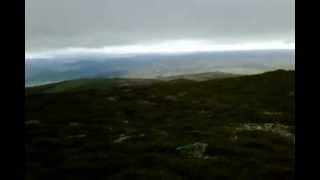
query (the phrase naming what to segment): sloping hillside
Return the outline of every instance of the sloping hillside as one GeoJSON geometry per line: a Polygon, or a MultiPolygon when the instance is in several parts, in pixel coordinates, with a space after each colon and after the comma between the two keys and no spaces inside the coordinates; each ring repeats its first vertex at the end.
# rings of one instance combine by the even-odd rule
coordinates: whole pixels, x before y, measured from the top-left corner
{"type": "Polygon", "coordinates": [[[286,71],[280,70],[261,74],[232,78],[203,81],[194,81],[180,80],[164,82],[135,84],[111,86],[102,80],[92,81],[80,81],[71,87],[51,85],[27,89],[25,109],[26,113],[27,179],[180,179],[262,179],[293,179],[294,173],[294,144],[295,110],[294,106],[295,78],[294,71],[286,71]],[[104,86],[109,88],[100,88],[104,86]]]}
{"type": "Polygon", "coordinates": [[[231,73],[213,72],[207,72],[207,73],[189,74],[178,75],[174,76],[160,77],[159,79],[168,81],[173,80],[179,79],[183,79],[197,81],[202,81],[216,79],[228,78],[233,77],[237,77],[241,75],[231,74],[231,73]]]}

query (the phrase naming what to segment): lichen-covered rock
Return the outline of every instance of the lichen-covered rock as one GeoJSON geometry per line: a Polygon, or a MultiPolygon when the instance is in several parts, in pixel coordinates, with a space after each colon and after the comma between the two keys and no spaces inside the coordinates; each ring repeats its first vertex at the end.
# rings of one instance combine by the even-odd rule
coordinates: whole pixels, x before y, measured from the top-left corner
{"type": "Polygon", "coordinates": [[[242,124],[244,125],[235,129],[238,131],[262,131],[269,132],[280,135],[280,136],[285,137],[291,139],[294,143],[295,135],[289,131],[291,130],[289,129],[294,128],[289,126],[288,126],[277,123],[245,123],[247,124],[242,124]]]}
{"type": "Polygon", "coordinates": [[[206,148],[208,144],[206,143],[201,143],[197,142],[197,143],[190,144],[182,146],[177,147],[176,150],[180,152],[181,154],[189,156],[195,158],[202,158],[206,150],[206,148]]]}
{"type": "Polygon", "coordinates": [[[120,137],[115,140],[114,139],[114,143],[121,143],[126,140],[132,137],[128,136],[127,136],[123,134],[121,134],[120,137]]]}

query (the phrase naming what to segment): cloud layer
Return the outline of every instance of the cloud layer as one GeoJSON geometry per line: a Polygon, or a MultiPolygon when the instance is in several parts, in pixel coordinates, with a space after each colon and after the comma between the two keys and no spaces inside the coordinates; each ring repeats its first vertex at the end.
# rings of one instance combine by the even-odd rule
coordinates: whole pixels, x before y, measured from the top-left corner
{"type": "Polygon", "coordinates": [[[113,46],[109,46],[98,48],[69,48],[49,51],[32,53],[26,53],[26,59],[41,59],[64,58],[75,58],[100,56],[109,57],[119,57],[140,55],[147,54],[183,54],[187,53],[208,52],[235,51],[260,50],[290,50],[295,49],[294,43],[273,42],[263,43],[251,43],[229,44],[214,44],[208,41],[189,41],[186,40],[182,41],[171,41],[153,44],[139,44],[133,45],[113,46]]]}
{"type": "Polygon", "coordinates": [[[256,43],[270,41],[279,41],[285,43],[294,43],[294,11],[295,5],[293,0],[201,0],[89,0],[28,0],[26,3],[26,53],[34,53],[42,51],[54,51],[60,49],[79,47],[82,48],[95,48],[121,46],[125,46],[135,44],[151,44],[164,41],[189,40],[199,41],[204,40],[218,44],[247,43],[256,43]]]}

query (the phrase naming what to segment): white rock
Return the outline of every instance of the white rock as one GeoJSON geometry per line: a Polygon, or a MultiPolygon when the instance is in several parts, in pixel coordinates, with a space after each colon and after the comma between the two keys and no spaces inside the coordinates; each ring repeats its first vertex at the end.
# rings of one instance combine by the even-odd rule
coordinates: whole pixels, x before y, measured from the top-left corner
{"type": "Polygon", "coordinates": [[[114,143],[121,143],[126,140],[132,137],[128,136],[127,136],[123,134],[121,134],[120,137],[115,140],[114,139],[114,143]]]}

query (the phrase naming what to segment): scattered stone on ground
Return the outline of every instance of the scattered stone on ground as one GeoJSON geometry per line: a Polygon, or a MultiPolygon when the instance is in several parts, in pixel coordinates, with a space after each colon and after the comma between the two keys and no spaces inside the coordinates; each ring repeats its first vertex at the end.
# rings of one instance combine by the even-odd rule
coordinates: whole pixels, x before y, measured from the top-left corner
{"type": "Polygon", "coordinates": [[[138,104],[143,105],[150,105],[151,106],[156,105],[156,103],[145,100],[140,100],[139,102],[138,100],[138,104]]]}
{"type": "Polygon", "coordinates": [[[70,121],[69,126],[79,126],[81,124],[76,122],[75,122],[71,122],[70,121]]]}
{"type": "Polygon", "coordinates": [[[151,129],[151,132],[158,136],[163,136],[168,137],[169,136],[168,132],[164,131],[165,130],[155,129],[151,129]]]}
{"type": "Polygon", "coordinates": [[[125,124],[128,124],[130,122],[126,120],[127,121],[121,121],[125,124]]]}
{"type": "Polygon", "coordinates": [[[236,128],[236,130],[241,131],[262,131],[271,132],[280,135],[280,136],[289,138],[294,142],[295,135],[289,131],[292,127],[284,125],[277,123],[247,123],[240,127],[236,128]]]}
{"type": "Polygon", "coordinates": [[[208,144],[207,143],[203,143],[197,142],[195,143],[186,145],[177,147],[176,150],[180,152],[181,154],[195,158],[202,158],[206,150],[206,148],[208,144]]]}
{"type": "Polygon", "coordinates": [[[264,111],[263,114],[269,116],[281,116],[282,114],[282,112],[276,112],[264,111]]]}
{"type": "Polygon", "coordinates": [[[200,110],[199,113],[202,114],[208,114],[210,112],[206,110],[200,110]]]}
{"type": "Polygon", "coordinates": [[[206,160],[210,158],[209,156],[204,156],[203,159],[206,160]]]}
{"type": "Polygon", "coordinates": [[[28,125],[36,125],[40,124],[40,121],[36,120],[28,120],[30,121],[25,121],[25,124],[28,125]]]}
{"type": "Polygon", "coordinates": [[[207,158],[216,162],[225,162],[229,160],[225,157],[223,156],[211,156],[207,158]]]}
{"type": "Polygon", "coordinates": [[[168,132],[164,131],[160,131],[159,134],[163,136],[167,136],[165,137],[169,136],[168,132]]]}
{"type": "Polygon", "coordinates": [[[110,101],[114,101],[113,102],[117,101],[117,98],[115,97],[108,97],[109,102],[110,101]]]}
{"type": "Polygon", "coordinates": [[[191,103],[194,104],[198,104],[202,102],[199,100],[192,100],[191,103]]]}
{"type": "Polygon", "coordinates": [[[231,137],[231,141],[237,141],[238,140],[238,136],[236,135],[231,137]]]}
{"type": "Polygon", "coordinates": [[[86,137],[86,134],[80,134],[76,135],[72,135],[67,137],[70,138],[72,139],[75,138],[82,138],[86,137]]]}
{"type": "Polygon", "coordinates": [[[131,89],[124,89],[124,92],[131,92],[133,90],[131,89]]]}
{"type": "Polygon", "coordinates": [[[176,95],[180,97],[187,95],[187,92],[180,92],[176,95]]]}
{"type": "Polygon", "coordinates": [[[127,136],[123,134],[121,134],[120,137],[115,140],[114,139],[114,143],[121,143],[126,140],[130,138],[131,138],[131,136],[127,136]]]}
{"type": "Polygon", "coordinates": [[[126,82],[121,82],[121,84],[119,84],[119,87],[126,87],[130,86],[130,84],[126,82]]]}
{"type": "Polygon", "coordinates": [[[164,98],[167,100],[173,101],[176,101],[178,99],[174,96],[171,95],[167,96],[164,98]]]}

